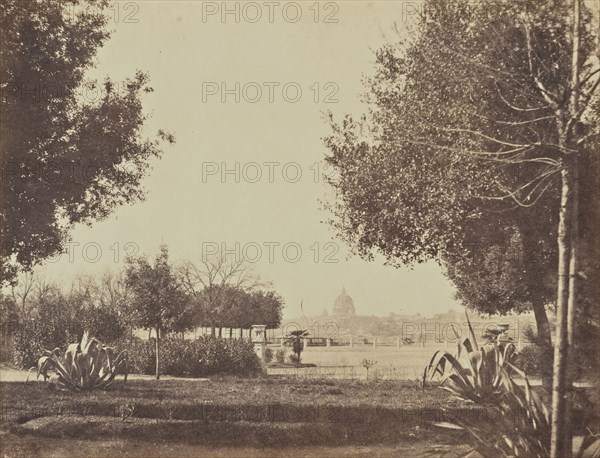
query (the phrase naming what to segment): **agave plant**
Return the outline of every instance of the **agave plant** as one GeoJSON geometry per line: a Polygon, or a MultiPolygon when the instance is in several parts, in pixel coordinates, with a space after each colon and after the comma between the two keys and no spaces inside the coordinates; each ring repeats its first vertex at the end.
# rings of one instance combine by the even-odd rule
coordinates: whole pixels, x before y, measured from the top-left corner
{"type": "Polygon", "coordinates": [[[463,340],[458,342],[458,350],[456,355],[446,351],[439,351],[435,352],[423,375],[423,386],[427,379],[439,375],[441,387],[461,398],[482,404],[498,401],[508,391],[511,380],[509,376],[507,363],[512,360],[515,355],[515,346],[511,343],[501,343],[497,341],[491,341],[480,347],[477,342],[471,323],[467,316],[469,331],[469,336],[463,340]]]}
{"type": "MultiPolygon", "coordinates": [[[[511,364],[516,352],[513,343],[502,343],[500,339],[489,339],[485,345],[479,347],[468,317],[469,336],[458,344],[458,351],[456,355],[443,351],[434,354],[423,375],[423,387],[427,379],[439,376],[440,386],[461,399],[485,406],[492,416],[488,422],[472,416],[453,417],[452,422],[435,423],[442,427],[465,430],[471,436],[473,448],[483,456],[518,457],[547,457],[550,453],[551,425],[549,413],[546,407],[532,390],[526,374],[511,364]],[[524,381],[522,385],[517,384],[511,376],[511,372],[520,375],[524,381]]],[[[600,457],[600,441],[595,435],[591,433],[583,439],[576,457],[600,457]]]]}
{"type": "Polygon", "coordinates": [[[484,456],[516,456],[539,457],[548,456],[551,430],[548,412],[546,408],[532,390],[525,374],[512,366],[511,362],[516,353],[513,343],[502,343],[497,339],[492,339],[480,347],[474,334],[468,315],[469,336],[458,343],[458,353],[454,355],[446,351],[436,352],[424,372],[423,383],[439,375],[440,386],[460,398],[487,407],[493,416],[492,422],[482,422],[480,418],[469,416],[453,419],[451,423],[439,423],[438,426],[456,428],[466,430],[473,438],[473,448],[484,456]],[[517,385],[510,375],[509,368],[521,374],[525,381],[524,387],[517,385]]]}
{"type": "Polygon", "coordinates": [[[59,384],[64,387],[76,391],[107,387],[113,382],[118,372],[123,373],[126,382],[128,373],[127,355],[126,351],[121,351],[116,357],[114,348],[102,345],[97,339],[89,337],[87,330],[79,343],[69,345],[63,357],[59,348],[56,348],[52,351],[44,351],[44,355],[38,360],[37,377],[43,376],[44,381],[48,380],[50,371],[55,372],[59,384]]]}

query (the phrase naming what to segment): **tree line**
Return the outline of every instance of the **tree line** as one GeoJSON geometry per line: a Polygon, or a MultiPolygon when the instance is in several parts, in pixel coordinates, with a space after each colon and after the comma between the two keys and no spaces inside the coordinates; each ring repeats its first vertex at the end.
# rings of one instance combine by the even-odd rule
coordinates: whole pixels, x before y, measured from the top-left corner
{"type": "Polygon", "coordinates": [[[32,273],[21,274],[19,282],[0,296],[0,312],[2,320],[3,358],[8,357],[9,339],[13,339],[16,350],[13,355],[17,364],[27,366],[36,361],[42,348],[51,349],[79,340],[84,330],[88,330],[101,341],[109,343],[131,338],[135,329],[153,330],[155,336],[183,336],[185,332],[202,327],[209,327],[213,336],[224,337],[222,329],[227,327],[232,338],[232,328],[240,329],[239,335],[254,324],[264,324],[271,328],[279,327],[284,300],[242,262],[229,261],[220,255],[197,264],[191,262],[175,265],[170,262],[167,247],[163,245],[153,261],[144,256],[127,259],[124,269],[116,273],[109,271],[100,276],[80,276],[67,286],[47,280],[42,276],[32,273]]]}

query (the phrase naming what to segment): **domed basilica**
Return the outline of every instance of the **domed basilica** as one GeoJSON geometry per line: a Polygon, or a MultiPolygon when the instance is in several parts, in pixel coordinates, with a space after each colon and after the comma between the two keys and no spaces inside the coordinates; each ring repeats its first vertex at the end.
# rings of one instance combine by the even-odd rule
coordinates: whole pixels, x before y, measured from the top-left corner
{"type": "Polygon", "coordinates": [[[335,300],[333,308],[332,315],[336,317],[355,317],[355,309],[353,300],[346,292],[345,288],[343,288],[341,293],[335,300]]]}

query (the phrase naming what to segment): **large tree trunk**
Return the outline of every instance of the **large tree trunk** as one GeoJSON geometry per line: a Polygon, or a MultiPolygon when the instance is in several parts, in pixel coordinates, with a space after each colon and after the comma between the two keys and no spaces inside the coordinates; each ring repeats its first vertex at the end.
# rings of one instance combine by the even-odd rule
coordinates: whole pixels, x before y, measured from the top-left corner
{"type": "Polygon", "coordinates": [[[567,400],[566,409],[565,432],[566,450],[572,452],[573,425],[572,424],[572,407],[574,394],[573,385],[575,372],[574,361],[574,351],[575,313],[577,302],[577,294],[578,244],[579,231],[578,224],[579,197],[578,170],[578,163],[577,158],[574,158],[573,165],[573,188],[572,192],[573,198],[573,205],[571,217],[571,245],[569,269],[569,292],[567,306],[567,343],[569,350],[569,357],[567,361],[567,400]]]}
{"type": "Polygon", "coordinates": [[[568,325],[569,271],[571,247],[572,176],[570,167],[565,166],[561,174],[562,180],[561,203],[559,219],[558,236],[557,320],[553,376],[551,451],[551,458],[563,458],[567,456],[566,443],[566,431],[567,377],[569,356],[568,335],[568,325]]]}
{"type": "Polygon", "coordinates": [[[551,332],[549,321],[543,300],[537,300],[537,298],[532,298],[532,306],[536,322],[537,330],[537,336],[540,344],[547,347],[551,347],[552,343],[551,332]]]}
{"type": "MultiPolygon", "coordinates": [[[[565,447],[570,453],[572,449],[573,428],[572,423],[572,411],[574,372],[574,352],[575,312],[578,297],[577,284],[577,276],[579,255],[579,161],[576,151],[572,158],[572,176],[573,180],[572,195],[571,232],[572,230],[569,272],[569,288],[567,322],[567,334],[568,346],[571,352],[571,356],[567,362],[567,381],[568,393],[566,417],[566,443],[565,447]]],[[[581,0],[573,0],[573,34],[572,69],[571,83],[572,87],[570,105],[572,117],[576,117],[579,112],[580,106],[579,100],[580,96],[580,60],[579,56],[580,40],[581,0]]],[[[572,136],[577,139],[578,133],[577,122],[574,123],[572,136]]]]}
{"type": "MultiPolygon", "coordinates": [[[[545,306],[544,301],[534,297],[532,299],[532,306],[536,322],[537,330],[537,336],[538,340],[537,344],[541,347],[544,363],[547,362],[550,364],[552,360],[552,342],[551,331],[548,317],[545,306]]],[[[544,390],[548,393],[550,393],[552,389],[552,367],[542,363],[542,383],[544,390]]]]}
{"type": "MultiPolygon", "coordinates": [[[[523,239],[524,257],[524,282],[527,288],[530,293],[529,298],[535,318],[537,330],[537,344],[542,348],[544,360],[543,368],[542,381],[545,389],[550,393],[552,384],[552,369],[551,365],[552,357],[552,336],[546,306],[545,293],[538,293],[539,285],[543,278],[540,274],[541,270],[536,266],[534,261],[543,259],[543,249],[537,242],[539,239],[539,234],[529,224],[520,224],[519,231],[523,239]]],[[[523,218],[526,223],[527,219],[523,218]]]]}
{"type": "MultiPolygon", "coordinates": [[[[572,357],[575,311],[577,296],[577,283],[576,279],[578,259],[577,245],[578,227],[578,207],[579,194],[577,153],[571,153],[571,157],[563,162],[561,202],[558,239],[559,256],[557,302],[557,334],[555,352],[552,406],[551,458],[572,457],[572,420],[571,409],[572,387],[572,357]]],[[[573,34],[571,94],[569,114],[572,119],[579,115],[579,57],[580,35],[580,0],[573,0],[573,34]]],[[[560,140],[561,146],[569,146],[568,132],[562,131],[560,140]]],[[[573,131],[573,138],[577,136],[576,119],[573,131]]]]}
{"type": "Polygon", "coordinates": [[[156,351],[156,380],[160,380],[160,373],[159,358],[160,338],[160,328],[157,327],[156,330],[155,353],[156,351]]]}

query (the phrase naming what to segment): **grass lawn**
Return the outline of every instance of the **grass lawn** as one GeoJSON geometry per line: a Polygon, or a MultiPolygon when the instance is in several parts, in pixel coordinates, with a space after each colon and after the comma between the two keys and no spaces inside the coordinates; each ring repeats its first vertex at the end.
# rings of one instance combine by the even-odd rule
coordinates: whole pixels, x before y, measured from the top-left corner
{"type": "MultiPolygon", "coordinates": [[[[191,444],[183,442],[165,442],[159,443],[143,440],[121,439],[106,439],[92,441],[62,438],[58,439],[35,436],[2,436],[3,449],[11,451],[4,456],[29,458],[34,457],[76,457],[113,458],[117,456],[142,457],[146,458],[159,457],[195,458],[199,457],[222,458],[275,458],[293,456],[308,458],[338,458],[342,457],[361,458],[366,456],[373,457],[400,457],[404,458],[429,457],[457,458],[465,456],[469,450],[467,445],[430,445],[422,441],[409,444],[363,446],[359,445],[343,446],[295,446],[293,450],[278,448],[264,448],[244,446],[232,447],[213,447],[200,444],[191,444]]],[[[471,458],[482,458],[476,454],[471,458]]]]}
{"type": "Polygon", "coordinates": [[[0,383],[2,406],[2,456],[68,455],[73,450],[93,456],[126,453],[130,456],[279,456],[289,454],[284,449],[305,450],[304,456],[363,456],[352,452],[357,447],[363,447],[363,452],[377,456],[419,456],[437,446],[453,451],[460,450],[465,437],[460,433],[435,427],[432,422],[447,419],[454,413],[463,412],[486,416],[482,409],[472,409],[438,388],[428,387],[423,391],[417,383],[396,381],[310,380],[265,377],[253,379],[231,378],[214,378],[202,381],[178,380],[135,380],[124,383],[120,381],[106,391],[75,393],[51,390],[41,382],[17,383],[0,383]]]}
{"type": "MultiPolygon", "coordinates": [[[[414,457],[435,456],[456,457],[466,453],[468,438],[460,431],[439,428],[433,423],[473,414],[476,421],[492,423],[497,420],[481,408],[470,406],[434,386],[421,387],[417,381],[313,379],[269,376],[256,378],[213,378],[197,380],[184,379],[116,381],[108,390],[76,393],[51,388],[42,382],[1,382],[0,455],[10,457],[57,456],[141,456],[145,457],[192,456],[264,457],[297,455],[307,457],[362,456],[366,455],[414,457]]],[[[597,424],[598,416],[589,409],[592,394],[581,391],[575,417],[580,426],[597,424]]]]}
{"type": "MultiPolygon", "coordinates": [[[[447,348],[442,345],[430,345],[423,347],[416,345],[405,345],[398,348],[394,346],[355,345],[352,349],[348,346],[316,347],[307,347],[302,353],[302,363],[316,364],[316,368],[299,370],[286,369],[271,369],[268,373],[310,377],[331,376],[335,378],[366,379],[366,371],[362,365],[364,358],[377,362],[369,371],[370,377],[392,380],[414,380],[422,378],[423,370],[430,361],[435,351],[445,349],[456,351],[456,345],[451,345],[447,348]],[[336,366],[346,368],[336,370],[336,366]]],[[[278,347],[270,347],[273,351],[277,351],[278,347]]]]}
{"type": "Polygon", "coordinates": [[[392,346],[382,346],[374,347],[370,345],[356,345],[352,348],[345,346],[319,347],[307,347],[302,353],[302,361],[306,363],[314,363],[318,365],[347,365],[360,367],[362,359],[377,360],[379,366],[392,366],[422,374],[423,369],[429,362],[435,351],[447,349],[453,353],[456,349],[456,344],[449,344],[447,348],[442,344],[429,344],[424,347],[415,344],[411,345],[404,345],[399,348],[392,346]]]}

